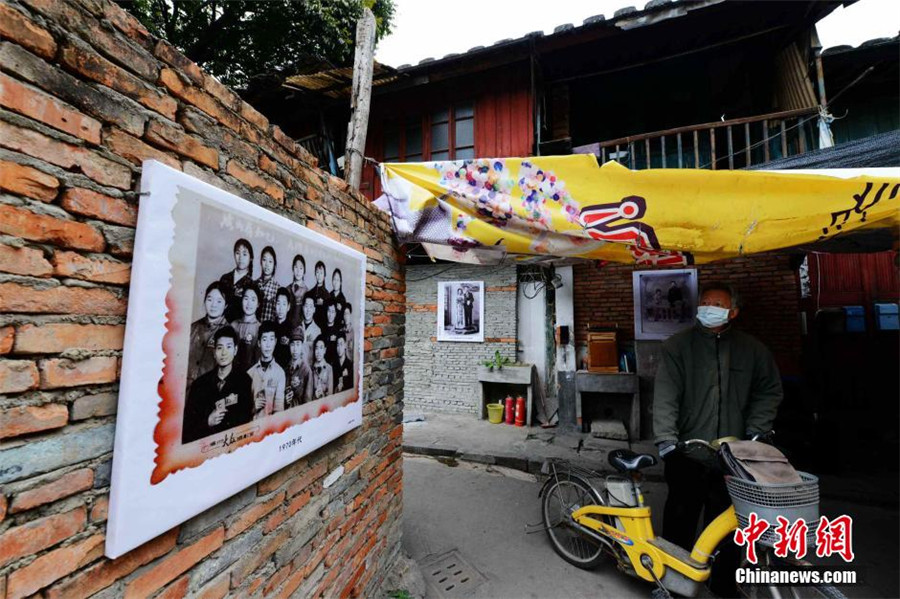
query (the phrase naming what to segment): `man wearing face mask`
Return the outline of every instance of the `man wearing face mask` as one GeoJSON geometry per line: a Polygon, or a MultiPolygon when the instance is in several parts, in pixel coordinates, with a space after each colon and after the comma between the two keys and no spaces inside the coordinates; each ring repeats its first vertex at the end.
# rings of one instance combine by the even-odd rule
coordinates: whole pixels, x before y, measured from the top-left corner
{"type": "MultiPolygon", "coordinates": [[[[727,284],[711,283],[704,286],[697,312],[697,323],[690,329],[674,335],[663,344],[654,389],[653,428],[660,457],[665,461],[665,476],[669,491],[664,511],[663,537],[689,550],[695,541],[698,522],[702,509],[706,525],[731,504],[721,473],[712,468],[708,454],[675,452],[677,442],[695,438],[709,441],[728,436],[747,438],[770,431],[783,395],[780,376],[772,354],[760,341],[730,326],[740,310],[739,296],[734,288],[727,284]]],[[[720,556],[720,566],[730,562],[732,567],[720,567],[720,576],[714,571],[710,586],[722,596],[735,593],[733,569],[737,564],[738,554],[730,540],[720,556]]]]}

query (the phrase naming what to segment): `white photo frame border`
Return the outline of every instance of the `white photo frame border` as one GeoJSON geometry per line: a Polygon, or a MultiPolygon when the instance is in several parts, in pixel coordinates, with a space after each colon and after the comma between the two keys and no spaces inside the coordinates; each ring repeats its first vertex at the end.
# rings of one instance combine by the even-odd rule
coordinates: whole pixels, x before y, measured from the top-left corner
{"type": "Polygon", "coordinates": [[[142,199],[135,238],[118,403],[105,555],[114,559],[186,521],[362,424],[366,261],[365,255],[269,210],[153,160],[142,164],[141,191],[142,199]],[[172,217],[179,189],[189,189],[225,209],[259,220],[288,235],[295,234],[322,248],[322,252],[336,252],[359,264],[357,289],[352,301],[357,307],[355,337],[356,401],[320,414],[315,418],[296,424],[191,467],[178,470],[153,485],[150,478],[156,466],[158,443],[154,436],[160,417],[161,398],[158,392],[166,356],[163,348],[167,319],[166,300],[170,291],[171,269],[168,253],[175,240],[175,223],[172,217]]]}
{"type": "Polygon", "coordinates": [[[680,327],[668,332],[655,332],[645,331],[643,325],[644,320],[643,299],[641,292],[641,281],[647,277],[670,277],[674,275],[687,275],[689,279],[689,291],[693,300],[692,311],[696,314],[697,301],[699,300],[698,289],[698,272],[696,268],[686,269],[644,270],[633,270],[633,299],[635,340],[666,340],[672,335],[691,326],[693,321],[693,316],[690,322],[682,323],[680,327]]]}

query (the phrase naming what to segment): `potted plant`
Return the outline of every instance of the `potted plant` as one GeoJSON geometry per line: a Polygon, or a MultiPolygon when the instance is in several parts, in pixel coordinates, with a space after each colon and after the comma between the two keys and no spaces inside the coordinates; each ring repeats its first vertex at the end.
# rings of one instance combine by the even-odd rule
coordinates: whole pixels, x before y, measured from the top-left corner
{"type": "Polygon", "coordinates": [[[503,366],[510,363],[510,359],[500,354],[499,350],[496,350],[492,360],[488,360],[483,363],[485,367],[492,371],[496,368],[498,370],[502,370],[503,366]]]}

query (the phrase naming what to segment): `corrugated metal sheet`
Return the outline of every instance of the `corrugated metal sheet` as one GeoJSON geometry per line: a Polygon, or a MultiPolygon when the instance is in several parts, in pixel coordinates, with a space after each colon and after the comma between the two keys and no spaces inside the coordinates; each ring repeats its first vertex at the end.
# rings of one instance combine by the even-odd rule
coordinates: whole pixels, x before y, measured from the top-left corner
{"type": "MultiPolygon", "coordinates": [[[[285,81],[285,86],[321,94],[333,98],[348,97],[352,90],[353,66],[333,68],[309,73],[299,74],[289,77],[285,81]]],[[[374,61],[373,66],[373,86],[378,86],[397,80],[396,70],[391,67],[374,61]]]]}
{"type": "Polygon", "coordinates": [[[892,167],[900,164],[900,130],[896,130],[839,144],[833,147],[814,150],[801,155],[778,159],[749,167],[750,170],[847,168],[892,167]]]}

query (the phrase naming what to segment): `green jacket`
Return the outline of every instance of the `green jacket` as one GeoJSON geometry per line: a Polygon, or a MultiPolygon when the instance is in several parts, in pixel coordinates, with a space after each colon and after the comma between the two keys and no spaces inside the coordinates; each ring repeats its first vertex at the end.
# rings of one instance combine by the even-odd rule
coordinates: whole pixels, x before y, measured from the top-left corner
{"type": "Polygon", "coordinates": [[[674,335],[663,344],[655,383],[653,407],[653,425],[656,442],[697,438],[709,441],[726,436],[742,438],[748,433],[768,432],[772,427],[783,394],[779,373],[771,352],[752,336],[730,328],[718,334],[696,323],[693,328],[674,335]]]}

